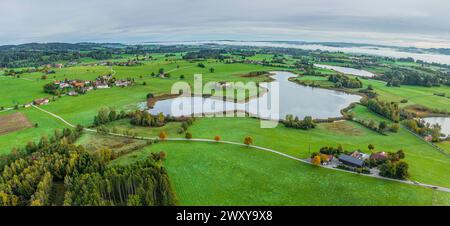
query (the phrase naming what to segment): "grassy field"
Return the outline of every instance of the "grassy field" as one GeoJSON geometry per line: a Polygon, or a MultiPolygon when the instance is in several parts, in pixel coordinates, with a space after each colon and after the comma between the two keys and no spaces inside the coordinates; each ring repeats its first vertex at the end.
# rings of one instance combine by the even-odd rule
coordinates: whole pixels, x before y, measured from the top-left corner
{"type": "MultiPolygon", "coordinates": [[[[65,96],[57,99],[43,108],[59,115],[73,124],[91,125],[94,117],[102,107],[112,107],[118,110],[130,110],[137,109],[138,103],[145,101],[148,93],[159,95],[170,93],[171,84],[180,81],[179,77],[182,73],[185,77],[184,81],[192,83],[194,73],[203,73],[203,82],[214,81],[261,81],[266,79],[265,76],[249,78],[239,76],[254,71],[274,69],[256,65],[240,64],[225,64],[212,61],[205,62],[206,69],[201,68],[194,64],[183,60],[165,61],[164,55],[154,55],[157,60],[146,62],[144,66],[128,67],[114,67],[117,78],[132,78],[136,79],[136,85],[131,87],[103,89],[95,90],[76,97],[65,96]],[[170,71],[171,77],[166,79],[149,77],[152,72],[158,73],[159,68],[163,68],[166,72],[170,71]],[[208,67],[215,67],[215,73],[209,72],[208,67]],[[143,85],[144,80],[148,85],[143,85]]],[[[0,96],[5,97],[0,99],[0,106],[8,107],[31,101],[38,98],[51,96],[43,92],[43,85],[53,80],[72,79],[94,79],[98,76],[110,72],[109,67],[99,66],[77,66],[68,68],[56,69],[56,73],[51,75],[45,80],[40,79],[41,73],[22,74],[20,78],[15,78],[0,76],[0,96]]],[[[30,140],[37,140],[44,134],[52,134],[55,128],[63,128],[67,126],[48,115],[35,109],[28,109],[20,108],[19,112],[24,112],[31,122],[40,124],[38,128],[30,128],[10,133],[0,136],[0,153],[9,153],[12,147],[23,146],[30,140]]],[[[13,113],[14,111],[0,113],[1,114],[13,113]]]]}
{"type": "MultiPolygon", "coordinates": [[[[318,168],[277,155],[245,147],[222,144],[183,142],[162,142],[148,146],[146,141],[87,133],[77,141],[92,151],[105,147],[121,153],[130,153],[115,160],[112,164],[125,164],[147,157],[150,152],[165,151],[168,155],[165,163],[182,205],[450,205],[450,195],[429,189],[318,168]]],[[[194,74],[203,74],[203,83],[211,81],[225,81],[260,82],[266,80],[266,76],[252,77],[241,77],[249,72],[277,70],[278,68],[247,64],[227,64],[213,60],[202,61],[207,67],[198,67],[197,62],[182,61],[180,53],[168,58],[161,54],[152,54],[153,58],[142,65],[129,67],[123,66],[79,66],[57,69],[45,79],[41,79],[42,73],[21,74],[20,78],[0,76],[0,107],[10,107],[50,95],[43,92],[43,85],[54,80],[73,79],[91,80],[113,71],[118,79],[132,78],[136,81],[134,86],[123,88],[98,89],[76,97],[63,96],[42,107],[62,117],[73,124],[90,125],[101,107],[108,107],[128,111],[137,109],[139,103],[144,102],[149,92],[157,96],[169,93],[172,85],[180,80],[193,84],[194,74]],[[160,68],[171,75],[167,78],[151,77],[152,72],[157,74],[160,68]]],[[[308,131],[285,128],[282,124],[274,129],[261,129],[258,119],[244,118],[199,118],[188,130],[194,137],[212,139],[218,134],[223,140],[242,142],[245,136],[253,136],[255,145],[273,149],[297,157],[306,158],[324,146],[341,146],[348,151],[359,150],[369,153],[367,146],[372,143],[377,151],[396,151],[402,149],[406,154],[405,160],[410,165],[411,180],[450,188],[450,159],[426,143],[401,128],[399,132],[383,136],[356,123],[348,121],[318,124],[316,128],[308,131]]],[[[52,135],[56,128],[62,129],[68,126],[51,116],[34,108],[22,109],[0,112],[0,116],[9,115],[19,112],[33,125],[0,135],[0,154],[7,154],[15,147],[23,147],[28,140],[38,141],[42,135],[52,135]]],[[[432,94],[436,92],[450,94],[450,88],[445,86],[429,88],[415,86],[387,87],[383,81],[361,79],[365,88],[370,84],[383,100],[392,101],[409,100],[401,106],[417,104],[432,108],[450,110],[450,99],[432,94]]],[[[170,137],[185,137],[177,132],[181,123],[171,123],[159,128],[133,127],[128,120],[118,120],[106,126],[120,133],[127,131],[143,136],[156,137],[162,131],[166,131],[170,137]]],[[[354,110],[355,117],[378,122],[387,120],[367,110],[364,106],[358,105],[354,110]]],[[[324,77],[305,75],[296,79],[309,84],[317,84],[327,87],[334,86],[324,77]]],[[[273,60],[274,54],[258,54],[245,59],[258,60],[273,60]]],[[[450,143],[443,142],[437,145],[450,152],[450,143]]],[[[126,61],[133,55],[125,55],[112,61],[126,61]]],[[[335,72],[325,69],[315,69],[323,74],[330,74],[335,72]]],[[[293,64],[295,59],[286,55],[286,64],[293,64]]],[[[369,70],[382,73],[383,68],[373,68],[369,70]]],[[[81,59],[86,63],[96,62],[92,59],[81,59]]]]}
{"type": "Polygon", "coordinates": [[[125,164],[148,157],[149,153],[154,152],[164,151],[168,154],[165,162],[172,184],[180,201],[179,205],[450,205],[450,194],[436,191],[429,189],[387,181],[315,167],[280,156],[255,149],[224,144],[184,142],[161,142],[114,160],[113,164],[125,164]]]}
{"type": "MultiPolygon", "coordinates": [[[[181,74],[185,77],[184,81],[193,85],[193,78],[194,74],[202,74],[204,83],[211,81],[240,81],[244,82],[253,81],[262,81],[266,79],[264,76],[249,78],[239,76],[253,71],[268,70],[272,70],[277,68],[264,67],[259,65],[239,64],[226,64],[214,61],[202,61],[206,66],[204,69],[197,66],[197,62],[193,63],[183,60],[176,59],[168,61],[156,58],[158,60],[147,61],[141,66],[114,66],[112,69],[116,72],[115,77],[119,79],[134,78],[138,87],[146,82],[148,85],[130,90],[122,93],[116,88],[110,92],[125,96],[141,95],[142,100],[148,92],[153,92],[157,94],[170,93],[172,84],[180,80],[181,74]],[[160,68],[163,68],[165,72],[170,74],[170,78],[157,78],[151,77],[152,72],[157,74],[160,68]],[[208,70],[211,68],[215,68],[213,73],[208,70]]],[[[111,73],[111,68],[105,66],[77,66],[58,69],[54,69],[56,73],[47,75],[47,79],[41,79],[43,73],[38,72],[21,74],[19,79],[5,76],[0,76],[0,96],[5,97],[0,99],[0,107],[12,107],[17,104],[21,105],[30,102],[35,99],[52,96],[43,92],[44,85],[55,80],[73,79],[92,80],[99,76],[111,73]]],[[[89,95],[99,90],[88,92],[89,95]]],[[[130,101],[128,98],[124,101],[130,101]]],[[[92,97],[97,99],[97,96],[92,97]]]]}
{"type": "Polygon", "coordinates": [[[314,86],[317,85],[321,87],[330,88],[334,87],[334,83],[329,81],[327,77],[316,76],[304,75],[305,76],[300,76],[295,79],[306,85],[314,86]]]}
{"type": "MultiPolygon", "coordinates": [[[[406,155],[405,160],[409,163],[410,167],[411,179],[426,183],[450,187],[450,175],[447,173],[450,169],[450,159],[436,150],[428,144],[403,129],[396,133],[388,133],[388,136],[384,136],[370,130],[356,123],[346,121],[340,122],[319,124],[316,129],[306,131],[287,128],[281,125],[274,129],[261,129],[259,126],[259,120],[247,118],[202,118],[196,120],[193,126],[188,129],[192,134],[194,138],[204,138],[213,139],[215,135],[221,136],[223,140],[241,142],[245,136],[253,136],[255,145],[266,147],[294,156],[304,158],[309,157],[312,152],[317,152],[322,146],[338,146],[340,143],[344,149],[351,151],[359,149],[367,153],[370,153],[367,146],[371,144],[375,145],[375,151],[389,151],[394,152],[401,149],[405,151],[406,155]]],[[[356,108],[355,112],[357,117],[367,120],[382,121],[386,120],[370,112],[364,107],[361,106],[356,108]]],[[[158,133],[147,129],[140,128],[136,129],[131,128],[126,122],[121,122],[114,125],[117,128],[123,127],[142,136],[154,137],[158,133]]],[[[167,130],[169,137],[183,137],[185,134],[178,134],[173,126],[169,126],[167,130]]]]}
{"type": "Polygon", "coordinates": [[[435,144],[438,146],[448,153],[449,155],[450,153],[450,141],[446,140],[448,141],[443,141],[435,144]]]}
{"type": "MultiPolygon", "coordinates": [[[[19,147],[24,147],[28,141],[37,141],[43,136],[48,136],[53,135],[54,130],[57,128],[62,129],[68,126],[52,117],[36,109],[32,108],[28,108],[20,110],[28,119],[32,125],[38,124],[38,127],[34,127],[24,129],[1,135],[0,138],[0,154],[6,154],[10,152],[12,148],[19,147]]],[[[0,113],[0,115],[8,115],[14,113],[18,111],[10,111],[6,112],[0,113]]]]}
{"type": "Polygon", "coordinates": [[[368,85],[372,85],[375,92],[379,94],[379,98],[386,101],[392,101],[399,102],[403,99],[407,99],[409,103],[401,104],[401,106],[406,106],[416,104],[424,106],[433,109],[437,108],[445,110],[450,111],[450,98],[433,95],[435,93],[444,93],[448,96],[450,96],[450,87],[446,86],[434,87],[429,87],[413,86],[403,85],[400,87],[388,87],[385,82],[374,80],[362,79],[363,85],[365,89],[368,85]]]}
{"type": "MultiPolygon", "coordinates": [[[[405,99],[409,101],[406,103],[401,103],[400,106],[403,107],[411,105],[421,105],[433,109],[438,109],[450,111],[450,99],[447,97],[450,96],[450,87],[443,85],[439,87],[429,87],[415,86],[403,85],[400,87],[390,87],[386,86],[386,82],[370,79],[360,79],[363,84],[363,88],[367,88],[370,84],[375,92],[379,94],[378,98],[385,101],[392,101],[399,102],[405,99]],[[434,95],[434,93],[446,93],[445,97],[434,95]]],[[[296,78],[298,80],[307,84],[315,84],[327,88],[333,87],[333,83],[327,81],[327,77],[313,76],[307,75],[296,78]]],[[[352,89],[355,92],[359,89],[352,89]]]]}

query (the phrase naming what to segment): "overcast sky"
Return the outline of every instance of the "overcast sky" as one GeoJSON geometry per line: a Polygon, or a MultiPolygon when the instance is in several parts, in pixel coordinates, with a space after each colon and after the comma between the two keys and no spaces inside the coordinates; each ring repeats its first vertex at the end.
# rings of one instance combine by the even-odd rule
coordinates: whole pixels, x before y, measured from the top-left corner
{"type": "Polygon", "coordinates": [[[125,0],[0,0],[0,45],[33,42],[79,42],[83,41],[108,42],[180,41],[189,40],[233,39],[238,40],[288,40],[311,41],[335,41],[372,43],[426,47],[450,47],[450,0],[288,0],[125,0]]]}

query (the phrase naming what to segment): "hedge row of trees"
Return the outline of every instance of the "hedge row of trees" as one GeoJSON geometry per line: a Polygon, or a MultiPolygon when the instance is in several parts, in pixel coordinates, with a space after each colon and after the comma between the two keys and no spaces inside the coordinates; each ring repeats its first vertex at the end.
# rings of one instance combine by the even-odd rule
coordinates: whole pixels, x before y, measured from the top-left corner
{"type": "Polygon", "coordinates": [[[130,123],[134,125],[142,126],[155,127],[159,127],[165,125],[166,121],[166,117],[161,113],[155,116],[152,116],[148,111],[144,111],[136,110],[136,111],[129,114],[130,119],[130,123]]]}
{"type": "Polygon", "coordinates": [[[339,74],[333,74],[328,77],[328,80],[334,83],[335,83],[335,87],[338,88],[344,87],[347,88],[362,88],[362,82],[357,78],[351,78],[345,75],[339,74]]]}
{"type": "Polygon", "coordinates": [[[311,116],[305,116],[303,120],[298,120],[300,119],[296,116],[294,119],[293,115],[289,114],[290,115],[286,115],[286,119],[283,121],[282,122],[286,127],[291,128],[301,129],[306,130],[315,128],[316,125],[315,124],[311,116]]]}
{"type": "Polygon", "coordinates": [[[424,123],[426,122],[422,120],[408,119],[402,122],[409,130],[421,136],[425,136],[430,135],[432,136],[432,141],[437,143],[440,139],[441,133],[441,128],[439,124],[430,125],[429,123],[424,123]]]}
{"type": "Polygon", "coordinates": [[[353,121],[358,123],[367,128],[384,135],[386,131],[388,131],[396,133],[400,129],[400,125],[397,123],[388,124],[388,123],[384,121],[380,121],[379,124],[372,120],[367,121],[359,119],[352,119],[353,121]]]}
{"type": "Polygon", "coordinates": [[[125,111],[122,111],[118,112],[113,108],[101,108],[96,116],[94,116],[94,120],[93,125],[96,126],[103,125],[113,121],[123,119],[129,116],[128,115],[125,111]]]}
{"type": "Polygon", "coordinates": [[[371,98],[373,99],[367,99],[369,100],[362,99],[361,103],[367,107],[368,109],[389,119],[395,122],[399,122],[400,120],[400,110],[398,104],[394,102],[387,102],[381,101],[377,99],[371,98]]]}

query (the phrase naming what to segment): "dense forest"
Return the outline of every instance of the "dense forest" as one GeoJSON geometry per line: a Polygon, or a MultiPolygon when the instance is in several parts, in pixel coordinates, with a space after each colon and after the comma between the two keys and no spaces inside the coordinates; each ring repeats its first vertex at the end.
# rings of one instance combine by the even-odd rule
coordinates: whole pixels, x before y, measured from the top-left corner
{"type": "Polygon", "coordinates": [[[102,149],[95,152],[89,152],[82,146],[73,144],[83,131],[82,126],[74,130],[66,129],[62,131],[57,130],[52,138],[42,137],[38,143],[30,142],[22,149],[13,150],[11,154],[2,156],[0,163],[0,206],[17,206],[71,205],[176,205],[175,196],[171,188],[167,173],[162,164],[165,153],[153,154],[147,159],[125,166],[114,165],[109,167],[109,162],[117,156],[109,149],[102,149]],[[54,188],[63,183],[63,190],[54,188]],[[58,200],[62,200],[59,204],[58,200]]]}

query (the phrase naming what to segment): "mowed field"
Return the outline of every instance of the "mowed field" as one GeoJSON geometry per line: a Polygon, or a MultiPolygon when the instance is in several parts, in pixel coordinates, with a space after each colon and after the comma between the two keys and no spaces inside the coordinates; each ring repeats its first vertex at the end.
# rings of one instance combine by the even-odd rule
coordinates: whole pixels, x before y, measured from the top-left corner
{"type": "MultiPolygon", "coordinates": [[[[274,129],[260,129],[260,120],[249,118],[198,118],[188,130],[196,138],[202,138],[213,139],[217,134],[224,140],[238,142],[243,142],[244,136],[253,136],[255,145],[273,149],[296,157],[305,158],[309,157],[312,152],[317,152],[321,147],[342,145],[344,149],[349,151],[360,150],[369,154],[368,145],[373,144],[376,151],[385,151],[392,152],[403,150],[406,154],[405,161],[409,163],[411,179],[424,183],[450,187],[450,159],[425,142],[419,139],[401,127],[399,133],[389,133],[386,137],[353,122],[346,121],[318,124],[317,128],[308,131],[286,128],[282,124],[274,129]]],[[[155,131],[149,128],[141,128],[133,129],[127,121],[120,121],[112,124],[108,127],[120,130],[128,130],[141,136],[156,137],[162,129],[172,137],[184,137],[184,134],[178,134],[175,126],[168,124],[166,128],[159,128],[155,131]]],[[[364,106],[358,106],[354,111],[357,117],[378,122],[387,120],[369,111],[364,106]]]]}
{"type": "MultiPolygon", "coordinates": [[[[170,93],[172,84],[179,81],[183,81],[193,84],[193,74],[202,74],[204,83],[210,81],[262,81],[267,78],[263,76],[249,78],[240,76],[253,71],[277,69],[255,65],[241,64],[225,64],[214,61],[203,62],[207,69],[198,67],[197,63],[192,63],[174,58],[173,61],[165,61],[162,55],[154,55],[155,60],[147,62],[142,66],[127,67],[121,66],[113,67],[117,78],[134,78],[136,82],[135,86],[120,88],[98,89],[76,97],[64,96],[53,101],[48,105],[41,107],[62,117],[73,124],[80,124],[86,126],[91,126],[94,117],[102,107],[111,107],[116,109],[129,111],[137,109],[139,103],[145,102],[147,93],[158,95],[170,93]],[[150,76],[152,72],[157,73],[160,67],[171,74],[171,78],[155,78],[150,76]],[[210,67],[216,68],[214,73],[209,72],[210,67]],[[184,75],[186,79],[180,80],[180,75],[184,75]]],[[[19,104],[30,102],[35,99],[52,96],[43,92],[43,85],[54,80],[73,79],[95,79],[97,76],[111,72],[110,67],[100,66],[77,66],[68,68],[56,69],[56,73],[49,75],[45,81],[41,79],[41,73],[22,74],[20,78],[14,78],[0,76],[0,96],[5,97],[0,99],[0,106],[9,107],[19,104]]],[[[0,136],[0,153],[9,153],[13,147],[22,147],[30,140],[39,140],[42,135],[52,135],[55,128],[65,128],[67,125],[44,113],[32,108],[20,108],[19,111],[24,113],[33,124],[38,123],[38,128],[30,128],[0,136]]],[[[9,114],[17,111],[0,112],[0,114],[9,114]]]]}
{"type": "MultiPolygon", "coordinates": [[[[444,85],[437,87],[427,87],[403,85],[400,87],[390,87],[386,86],[386,82],[370,79],[359,78],[363,84],[363,88],[367,88],[370,84],[375,92],[379,95],[378,98],[385,101],[399,102],[401,107],[412,105],[419,105],[427,107],[431,109],[437,109],[450,111],[450,91],[450,87],[444,85]],[[445,97],[434,95],[436,93],[444,93],[445,97]],[[400,103],[403,100],[407,100],[407,103],[400,103]]],[[[333,88],[334,84],[328,81],[326,77],[306,75],[307,76],[300,76],[296,79],[309,85],[312,84],[319,85],[325,88],[333,88]]],[[[357,92],[359,89],[348,89],[357,92]]],[[[349,77],[355,77],[354,75],[349,77]]]]}
{"type": "Polygon", "coordinates": [[[23,114],[27,119],[32,126],[28,126],[25,128],[4,134],[0,136],[0,154],[6,154],[10,153],[13,148],[24,148],[28,141],[33,141],[37,142],[43,136],[52,136],[55,129],[59,128],[60,129],[67,128],[68,126],[60,121],[34,108],[28,108],[26,109],[22,109],[19,111],[9,111],[0,113],[0,118],[6,115],[17,114],[23,114]],[[34,125],[37,124],[37,127],[34,125]]]}
{"type": "Polygon", "coordinates": [[[375,92],[379,94],[379,98],[386,101],[392,101],[399,102],[403,99],[408,100],[408,103],[400,104],[401,107],[416,104],[424,106],[433,109],[440,109],[450,111],[450,98],[446,98],[450,95],[450,87],[443,85],[439,87],[429,87],[413,86],[403,85],[400,87],[388,87],[385,82],[375,80],[361,79],[361,80],[365,89],[368,85],[372,85],[375,92]],[[445,93],[446,97],[434,95],[434,93],[445,93]]]}
{"type": "Polygon", "coordinates": [[[165,151],[167,155],[165,162],[171,181],[181,205],[450,205],[450,194],[425,188],[351,174],[312,166],[284,157],[252,148],[214,143],[202,143],[183,141],[176,142],[162,142],[151,145],[141,150],[122,157],[113,161],[112,164],[127,164],[134,161],[145,158],[152,152],[165,151]]]}
{"type": "MultiPolygon", "coordinates": [[[[182,205],[450,205],[450,194],[419,187],[315,167],[277,155],[250,148],[223,144],[184,142],[162,142],[148,146],[146,142],[127,139],[111,138],[90,133],[83,136],[78,142],[93,151],[102,147],[112,148],[116,151],[132,151],[111,164],[124,164],[148,157],[148,153],[163,151],[167,153],[166,165],[182,205]]],[[[48,95],[43,92],[43,85],[54,80],[71,79],[90,79],[114,71],[116,78],[134,78],[136,83],[133,87],[94,90],[85,95],[58,98],[42,108],[57,114],[73,124],[90,125],[101,107],[111,107],[117,110],[132,110],[145,100],[147,94],[153,92],[156,96],[169,93],[172,85],[180,80],[192,84],[194,74],[203,74],[203,82],[214,81],[265,81],[265,76],[246,78],[240,76],[253,71],[280,69],[246,64],[225,64],[213,60],[203,61],[205,68],[198,67],[197,62],[193,63],[179,59],[179,55],[167,60],[160,55],[140,66],[130,67],[115,66],[111,68],[103,66],[81,66],[59,69],[45,80],[40,79],[41,73],[24,74],[19,78],[0,77],[0,94],[8,97],[0,100],[0,106],[8,107],[48,95]],[[170,78],[157,78],[150,76],[161,68],[170,74],[170,78]],[[214,74],[210,72],[209,68],[215,68],[214,74]]],[[[282,124],[274,129],[261,129],[258,119],[244,118],[200,118],[188,129],[195,138],[213,139],[215,135],[221,136],[222,140],[242,142],[245,136],[253,136],[255,145],[273,149],[297,157],[306,158],[324,146],[341,146],[350,151],[359,149],[369,154],[368,144],[375,144],[375,151],[390,151],[405,150],[412,180],[450,188],[450,159],[427,144],[404,130],[383,136],[356,123],[347,121],[319,124],[315,129],[307,131],[285,128],[282,124]]],[[[42,136],[53,134],[55,128],[61,129],[68,126],[57,119],[34,108],[0,112],[0,116],[21,112],[32,125],[38,125],[0,135],[0,154],[9,153],[13,147],[22,147],[30,140],[37,141],[42,136]]],[[[408,104],[420,104],[426,106],[450,107],[447,98],[433,96],[432,92],[448,91],[447,87],[432,88],[403,86],[399,88],[387,87],[381,82],[363,79],[364,87],[371,83],[382,99],[398,101],[404,98],[409,100],[408,104]]],[[[167,131],[170,137],[185,137],[177,132],[181,123],[170,123],[160,128],[133,127],[125,119],[107,125],[121,132],[126,130],[142,136],[155,137],[162,131],[167,131]]],[[[388,121],[372,113],[361,105],[354,109],[356,117],[378,121],[388,121]]],[[[256,55],[258,59],[272,56],[256,55]]],[[[321,78],[316,81],[326,82],[321,78]]]]}

